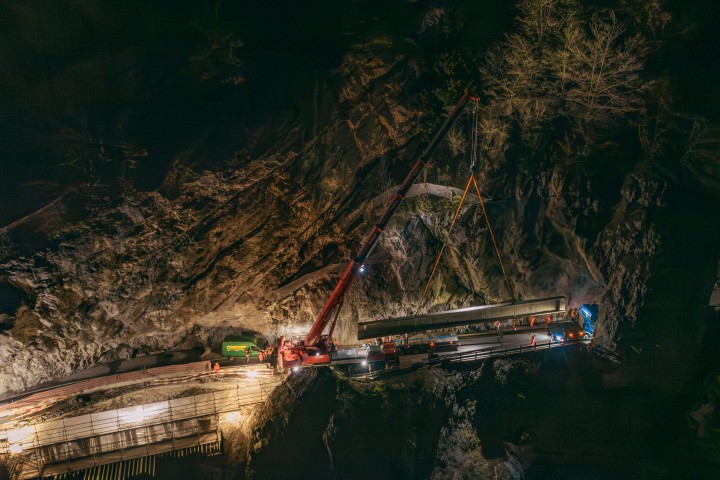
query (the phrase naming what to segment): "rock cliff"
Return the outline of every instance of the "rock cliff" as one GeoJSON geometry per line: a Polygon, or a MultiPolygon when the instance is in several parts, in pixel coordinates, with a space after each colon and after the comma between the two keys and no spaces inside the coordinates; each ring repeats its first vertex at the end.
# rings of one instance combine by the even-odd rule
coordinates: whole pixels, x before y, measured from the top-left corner
{"type": "MultiPolygon", "coordinates": [[[[619,11],[617,15],[593,16],[592,8],[575,14],[595,19],[594,31],[569,24],[564,10],[550,12],[571,26],[536,44],[555,54],[582,55],[574,45],[558,48],[560,35],[579,34],[578,45],[588,48],[623,21],[647,33],[642,49],[621,32],[611,40],[617,53],[637,55],[629,67],[649,106],[639,107],[635,92],[617,91],[608,114],[589,109],[581,81],[552,90],[563,77],[548,65],[537,67],[537,84],[502,83],[514,79],[518,50],[536,34],[527,10],[511,11],[494,4],[495,30],[477,22],[482,13],[465,3],[443,9],[412,2],[374,23],[363,13],[338,36],[365,25],[328,58],[294,63],[272,52],[268,65],[255,59],[268,46],[261,42],[245,46],[232,24],[181,17],[184,32],[193,30],[193,20],[215,28],[207,38],[191,33],[160,68],[133,47],[109,61],[113,70],[132,65],[109,98],[129,101],[129,106],[110,101],[92,110],[93,99],[79,95],[80,113],[54,109],[41,115],[34,104],[17,129],[25,135],[14,147],[28,147],[33,135],[56,135],[37,149],[53,162],[52,172],[70,168],[74,176],[38,186],[24,178],[28,191],[12,191],[15,210],[6,212],[0,239],[1,392],[18,391],[93,365],[147,351],[217,344],[230,331],[253,330],[271,337],[309,329],[343,265],[353,254],[379,212],[370,199],[388,193],[402,179],[412,158],[466,81],[471,81],[483,97],[480,115],[480,185],[489,197],[488,212],[514,292],[525,298],[565,293],[573,304],[600,302],[602,314],[594,344],[620,357],[642,380],[657,363],[669,367],[690,358],[707,322],[705,309],[720,257],[720,230],[709,219],[718,218],[719,173],[715,131],[709,121],[668,110],[659,72],[645,67],[644,58],[657,59],[670,40],[658,30],[662,12],[619,11]],[[518,100],[517,93],[549,97],[547,105],[518,100]],[[390,37],[377,34],[386,22],[402,26],[390,37]],[[143,88],[156,93],[167,87],[171,90],[154,103],[143,88]],[[483,57],[495,39],[494,56],[483,57]],[[501,83],[491,68],[503,68],[501,83]],[[190,107],[179,107],[188,91],[190,107]],[[499,37],[506,27],[516,36],[499,37]],[[472,44],[470,55],[458,48],[472,44]]],[[[447,231],[458,201],[427,195],[408,200],[388,227],[364,277],[355,281],[340,318],[339,340],[353,342],[355,322],[411,312],[495,302],[509,298],[479,205],[466,205],[451,236],[447,231]],[[421,303],[422,290],[442,243],[447,247],[428,299],[421,303]]],[[[462,188],[470,171],[470,114],[462,118],[423,176],[423,182],[462,188]]],[[[21,15],[47,7],[12,8],[15,29],[38,18],[21,15]]],[[[671,386],[684,380],[677,368],[672,375],[651,375],[651,380],[671,386]]],[[[65,74],[75,79],[82,70],[78,60],[69,59],[65,74]]],[[[86,61],[99,68],[98,52],[88,52],[86,61]]],[[[167,40],[162,26],[155,26],[160,44],[167,40]]],[[[329,39],[311,37],[314,49],[329,39]]],[[[30,47],[40,40],[29,38],[19,42],[30,47]]],[[[13,108],[29,108],[18,99],[13,108]]],[[[59,82],[61,73],[46,71],[59,82]]]]}

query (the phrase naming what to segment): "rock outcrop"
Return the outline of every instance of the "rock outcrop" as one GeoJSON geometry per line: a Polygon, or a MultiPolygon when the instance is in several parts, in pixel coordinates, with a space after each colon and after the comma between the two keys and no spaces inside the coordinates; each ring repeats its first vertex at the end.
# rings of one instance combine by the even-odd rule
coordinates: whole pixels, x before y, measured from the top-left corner
{"type": "MultiPolygon", "coordinates": [[[[18,391],[101,362],[169,348],[216,345],[227,331],[253,330],[271,337],[309,329],[343,264],[352,256],[377,214],[371,201],[401,180],[414,153],[425,144],[428,130],[443,114],[427,114],[459,89],[462,64],[455,53],[422,54],[422,48],[456,48],[451,38],[466,38],[474,27],[462,21],[462,12],[409,6],[412,38],[373,37],[347,45],[332,66],[314,64],[316,77],[301,89],[280,95],[290,106],[268,102],[245,119],[229,115],[226,105],[216,111],[186,112],[200,129],[179,141],[104,140],[70,118],[54,152],[75,148],[73,165],[82,165],[88,175],[33,212],[10,218],[0,233],[0,343],[0,392],[18,391]],[[152,160],[163,166],[153,173],[162,180],[150,188],[129,171],[152,160]]],[[[572,305],[599,301],[602,311],[595,344],[638,366],[636,378],[648,378],[648,369],[660,361],[669,368],[691,355],[702,333],[706,306],[720,254],[717,226],[718,158],[708,153],[714,129],[676,128],[670,136],[679,147],[650,155],[629,124],[575,125],[561,108],[543,130],[527,123],[522,105],[506,103],[495,92],[483,115],[505,121],[504,148],[482,147],[480,185],[491,198],[487,209],[514,292],[524,298],[566,293],[572,305]],[[571,152],[561,158],[562,142],[571,152]]],[[[458,199],[425,196],[409,198],[388,227],[364,277],[357,280],[346,301],[336,333],[343,342],[355,341],[355,322],[417,311],[489,303],[510,298],[478,204],[464,206],[454,232],[447,234],[458,199]],[[446,244],[445,256],[424,304],[420,296],[441,244],[446,244]]],[[[244,44],[230,40],[213,43],[204,56],[196,54],[184,75],[199,75],[198,88],[214,101],[228,93],[230,107],[251,101],[256,84],[246,96],[234,97],[229,85],[242,89],[242,75],[223,76],[208,66],[219,55],[228,67],[251,71],[252,64],[233,63],[244,44]]],[[[461,120],[452,142],[441,147],[423,181],[450,187],[462,187],[469,173],[469,153],[461,132],[468,118],[461,120]]],[[[672,384],[683,381],[678,369],[655,380],[672,384]]],[[[124,112],[138,129],[152,129],[129,112],[124,112]]]]}

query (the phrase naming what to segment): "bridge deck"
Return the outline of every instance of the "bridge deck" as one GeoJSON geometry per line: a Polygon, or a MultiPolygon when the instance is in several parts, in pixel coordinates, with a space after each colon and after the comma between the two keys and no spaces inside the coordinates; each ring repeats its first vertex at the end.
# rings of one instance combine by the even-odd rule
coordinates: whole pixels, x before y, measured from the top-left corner
{"type": "MultiPolygon", "coordinates": [[[[273,374],[256,377],[247,384],[228,389],[135,406],[46,421],[16,428],[0,430],[0,454],[15,454],[16,461],[13,477],[20,480],[60,474],[133,459],[146,457],[171,451],[220,442],[218,414],[240,410],[242,406],[262,403],[280,382],[273,374]]],[[[263,371],[258,369],[256,375],[263,371]]]]}
{"type": "Polygon", "coordinates": [[[367,322],[358,323],[358,340],[376,338],[392,335],[441,329],[525,317],[535,315],[541,315],[564,312],[566,308],[566,296],[558,296],[546,298],[493,305],[479,306],[453,310],[367,322]]]}

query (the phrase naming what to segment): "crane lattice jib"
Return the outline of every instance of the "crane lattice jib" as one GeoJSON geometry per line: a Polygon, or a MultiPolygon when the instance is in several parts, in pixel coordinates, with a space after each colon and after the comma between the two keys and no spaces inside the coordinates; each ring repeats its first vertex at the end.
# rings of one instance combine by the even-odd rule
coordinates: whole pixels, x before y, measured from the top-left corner
{"type": "Polygon", "coordinates": [[[318,343],[324,330],[331,318],[331,313],[340,303],[349,287],[357,276],[360,269],[377,244],[385,227],[426,164],[433,152],[446,135],[452,125],[472,97],[470,93],[466,90],[448,117],[437,131],[428,145],[417,158],[410,171],[398,190],[390,200],[383,215],[365,239],[356,256],[349,264],[341,277],[305,339],[305,345],[314,345],[318,343]]]}

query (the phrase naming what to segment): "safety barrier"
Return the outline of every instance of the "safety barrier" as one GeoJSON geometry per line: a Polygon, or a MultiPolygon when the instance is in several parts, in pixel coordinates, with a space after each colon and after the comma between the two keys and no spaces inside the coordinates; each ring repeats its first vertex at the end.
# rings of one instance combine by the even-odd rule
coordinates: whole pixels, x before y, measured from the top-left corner
{"type": "Polygon", "coordinates": [[[439,355],[431,358],[412,363],[408,366],[400,368],[394,368],[358,375],[357,378],[377,379],[404,374],[411,370],[427,366],[427,367],[448,366],[454,363],[467,362],[471,362],[488,359],[515,355],[557,348],[567,347],[573,345],[584,344],[588,341],[580,339],[564,342],[549,342],[538,343],[534,345],[522,345],[514,347],[498,347],[484,348],[450,354],[439,355]]]}
{"type": "Polygon", "coordinates": [[[584,343],[583,340],[574,340],[563,342],[552,342],[550,339],[548,342],[538,343],[531,345],[522,345],[514,347],[495,347],[480,349],[464,352],[433,357],[427,361],[428,366],[446,365],[461,362],[471,362],[491,358],[509,356],[538,351],[546,350],[584,343]]]}

